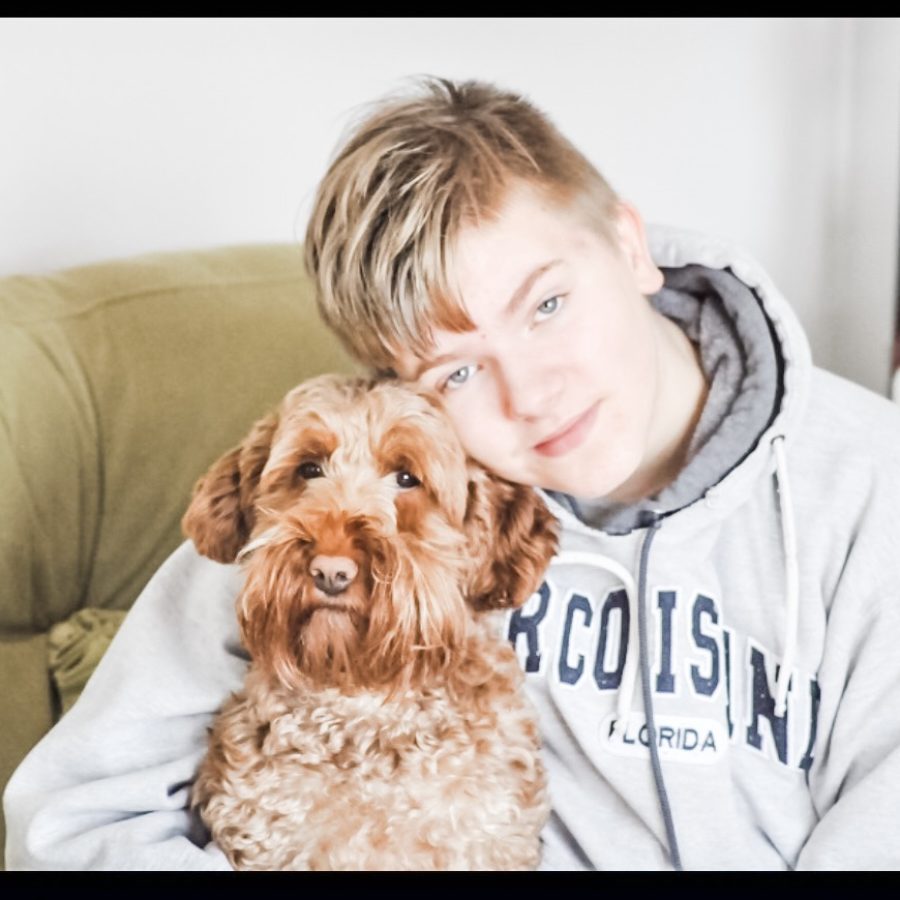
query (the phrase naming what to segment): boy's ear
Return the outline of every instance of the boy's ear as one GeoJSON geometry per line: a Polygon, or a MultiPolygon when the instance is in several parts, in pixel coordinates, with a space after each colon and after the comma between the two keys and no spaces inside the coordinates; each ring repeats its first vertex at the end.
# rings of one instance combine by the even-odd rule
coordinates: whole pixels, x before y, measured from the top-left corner
{"type": "Polygon", "coordinates": [[[663,287],[664,281],[662,273],[654,262],[650,253],[643,220],[636,207],[624,201],[619,201],[615,216],[615,228],[620,251],[631,272],[638,290],[645,296],[653,295],[663,287]]]}
{"type": "Polygon", "coordinates": [[[268,459],[274,433],[278,424],[278,416],[273,413],[257,422],[241,444],[221,457],[195,485],[191,502],[181,521],[183,533],[193,542],[200,553],[218,562],[231,563],[248,540],[254,525],[254,502],[261,473],[268,459]]]}
{"type": "Polygon", "coordinates": [[[470,550],[475,561],[467,591],[468,602],[477,610],[520,607],[538,587],[558,545],[558,522],[532,487],[506,481],[470,462],[469,473],[469,493],[464,525],[470,550]]]}

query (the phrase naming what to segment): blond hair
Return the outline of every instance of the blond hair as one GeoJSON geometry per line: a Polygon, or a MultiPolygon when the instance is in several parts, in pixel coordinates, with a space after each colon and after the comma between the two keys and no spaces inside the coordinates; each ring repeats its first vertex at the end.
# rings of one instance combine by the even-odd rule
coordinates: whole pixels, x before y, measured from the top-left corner
{"type": "Polygon", "coordinates": [[[434,327],[461,332],[474,328],[453,281],[451,254],[460,229],[495,217],[514,181],[535,187],[550,201],[575,210],[600,234],[609,238],[616,195],[597,170],[534,105],[520,95],[480,81],[455,82],[441,78],[422,78],[415,94],[381,100],[339,150],[319,186],[305,237],[306,266],[316,282],[319,311],[353,356],[376,369],[390,370],[400,351],[409,350],[421,357],[428,352],[434,327]]]}

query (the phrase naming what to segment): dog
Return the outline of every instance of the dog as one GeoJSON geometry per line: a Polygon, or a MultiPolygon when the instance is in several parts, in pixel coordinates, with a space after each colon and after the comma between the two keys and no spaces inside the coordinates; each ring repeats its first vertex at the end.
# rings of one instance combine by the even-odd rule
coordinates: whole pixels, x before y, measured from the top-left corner
{"type": "Polygon", "coordinates": [[[522,694],[523,674],[511,646],[499,633],[495,611],[520,606],[537,588],[557,545],[556,521],[533,489],[501,480],[468,459],[436,395],[391,380],[325,375],[290,390],[276,412],[257,422],[241,445],[224,456],[198,481],[181,525],[200,553],[222,563],[240,562],[246,578],[236,604],[241,638],[251,660],[244,686],[225,703],[210,729],[209,748],[193,785],[191,803],[235,869],[365,870],[534,869],[540,861],[540,832],[550,810],[534,710],[522,694]]]}

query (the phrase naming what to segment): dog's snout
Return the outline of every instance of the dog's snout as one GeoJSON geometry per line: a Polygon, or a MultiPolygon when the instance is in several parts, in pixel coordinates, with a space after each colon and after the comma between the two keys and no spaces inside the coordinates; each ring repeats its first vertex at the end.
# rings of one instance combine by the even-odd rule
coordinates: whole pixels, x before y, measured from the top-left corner
{"type": "Polygon", "coordinates": [[[339,594],[346,590],[354,580],[358,572],[358,567],[351,559],[344,557],[323,555],[319,554],[310,562],[309,571],[317,588],[330,596],[339,594]]]}

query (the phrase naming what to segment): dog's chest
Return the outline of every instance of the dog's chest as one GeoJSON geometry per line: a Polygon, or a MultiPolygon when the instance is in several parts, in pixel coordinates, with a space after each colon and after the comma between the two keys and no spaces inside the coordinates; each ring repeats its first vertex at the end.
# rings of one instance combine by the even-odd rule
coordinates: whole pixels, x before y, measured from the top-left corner
{"type": "Polygon", "coordinates": [[[443,691],[437,690],[424,695],[411,693],[386,700],[378,695],[345,696],[331,690],[309,696],[270,721],[269,728],[260,748],[263,755],[274,761],[281,757],[286,765],[324,766],[359,780],[389,778],[397,788],[405,776],[415,777],[459,765],[450,761],[473,753],[478,740],[477,732],[489,724],[492,715],[478,714],[451,701],[443,691]]]}
{"type": "Polygon", "coordinates": [[[204,815],[217,839],[236,864],[250,868],[515,868],[536,865],[539,831],[546,817],[545,783],[530,713],[510,695],[494,704],[455,703],[441,690],[389,699],[364,695],[345,697],[329,689],[320,695],[306,695],[301,703],[273,705],[272,695],[256,704],[252,695],[236,696],[232,709],[224,712],[220,746],[243,747],[241,754],[216,754],[225,764],[203,780],[209,796],[204,815]]]}

